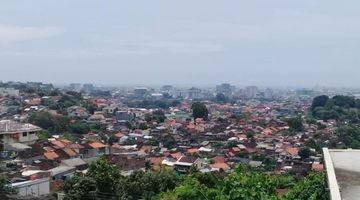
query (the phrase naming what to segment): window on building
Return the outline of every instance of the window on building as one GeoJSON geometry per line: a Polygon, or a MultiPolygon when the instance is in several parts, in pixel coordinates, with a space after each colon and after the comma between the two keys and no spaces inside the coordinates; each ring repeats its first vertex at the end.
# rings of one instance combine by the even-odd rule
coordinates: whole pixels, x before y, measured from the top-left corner
{"type": "Polygon", "coordinates": [[[25,133],[22,133],[23,137],[27,137],[28,133],[27,132],[23,132],[25,133]]]}

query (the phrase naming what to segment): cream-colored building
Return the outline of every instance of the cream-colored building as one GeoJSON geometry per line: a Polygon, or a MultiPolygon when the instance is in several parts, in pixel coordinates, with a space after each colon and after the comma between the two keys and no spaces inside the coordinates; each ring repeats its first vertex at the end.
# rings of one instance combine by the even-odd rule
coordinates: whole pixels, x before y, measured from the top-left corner
{"type": "Polygon", "coordinates": [[[22,144],[26,145],[29,144],[33,144],[38,138],[37,134],[41,129],[40,127],[30,124],[25,124],[10,120],[0,120],[0,139],[6,148],[7,145],[16,144],[22,144]]]}

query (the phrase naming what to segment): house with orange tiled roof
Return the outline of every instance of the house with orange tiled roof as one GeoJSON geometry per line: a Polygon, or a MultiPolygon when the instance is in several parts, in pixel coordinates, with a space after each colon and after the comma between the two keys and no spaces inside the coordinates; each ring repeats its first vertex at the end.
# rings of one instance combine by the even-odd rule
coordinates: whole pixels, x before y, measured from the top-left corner
{"type": "Polygon", "coordinates": [[[78,154],[73,150],[69,148],[64,148],[63,150],[70,158],[74,158],[78,156],[78,154]]]}
{"type": "Polygon", "coordinates": [[[198,153],[199,152],[198,148],[189,148],[191,149],[187,149],[187,153],[191,154],[198,153]]]}
{"type": "Polygon", "coordinates": [[[79,157],[79,155],[84,153],[83,149],[85,148],[82,145],[78,144],[66,139],[55,139],[50,141],[51,147],[57,150],[61,150],[65,153],[65,157],[72,158],[79,157]]]}
{"type": "Polygon", "coordinates": [[[227,162],[227,158],[226,158],[223,156],[217,156],[211,159],[214,160],[215,163],[223,163],[227,162]]]}
{"type": "Polygon", "coordinates": [[[95,142],[91,142],[85,145],[84,157],[95,157],[103,155],[109,152],[108,151],[107,145],[106,145],[99,141],[93,141],[95,142]]]}
{"type": "Polygon", "coordinates": [[[215,169],[218,170],[222,170],[226,171],[230,169],[230,166],[226,163],[222,162],[218,162],[218,163],[211,164],[210,166],[215,169]]]}
{"type": "Polygon", "coordinates": [[[160,167],[162,165],[162,161],[163,161],[165,157],[150,157],[146,159],[153,165],[153,167],[157,168],[155,167],[160,167]]]}
{"type": "Polygon", "coordinates": [[[115,134],[115,137],[119,138],[119,139],[123,137],[124,136],[126,135],[121,132],[119,132],[115,134]]]}
{"type": "Polygon", "coordinates": [[[55,148],[64,148],[67,146],[65,144],[58,140],[53,140],[49,142],[54,145],[55,148]]]}
{"type": "Polygon", "coordinates": [[[44,153],[44,157],[49,160],[54,160],[59,158],[59,155],[52,150],[50,151],[45,151],[44,153]]]}
{"type": "Polygon", "coordinates": [[[299,149],[300,148],[292,147],[288,147],[290,148],[286,148],[286,150],[287,154],[291,156],[295,156],[298,155],[299,149]]]}

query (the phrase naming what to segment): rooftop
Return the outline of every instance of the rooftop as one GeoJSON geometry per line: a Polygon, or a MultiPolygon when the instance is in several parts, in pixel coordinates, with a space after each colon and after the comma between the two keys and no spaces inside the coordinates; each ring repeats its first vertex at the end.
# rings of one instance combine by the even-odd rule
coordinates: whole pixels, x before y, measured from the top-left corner
{"type": "Polygon", "coordinates": [[[19,132],[36,131],[40,130],[40,128],[34,125],[30,124],[23,124],[15,121],[7,120],[0,120],[0,134],[14,133],[19,132]]]}
{"type": "Polygon", "coordinates": [[[331,149],[323,148],[326,170],[327,170],[328,182],[332,200],[336,200],[340,199],[347,200],[355,200],[360,199],[360,150],[348,149],[331,149]]]}

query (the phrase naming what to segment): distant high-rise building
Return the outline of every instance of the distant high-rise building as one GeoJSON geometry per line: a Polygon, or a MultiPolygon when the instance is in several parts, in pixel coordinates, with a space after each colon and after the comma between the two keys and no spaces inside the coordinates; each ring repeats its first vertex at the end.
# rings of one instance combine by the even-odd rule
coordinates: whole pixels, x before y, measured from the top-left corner
{"type": "Polygon", "coordinates": [[[75,91],[79,92],[81,90],[81,86],[83,86],[79,83],[71,83],[69,86],[69,90],[74,91],[75,91]]]}
{"type": "Polygon", "coordinates": [[[88,93],[92,92],[94,89],[94,88],[93,84],[84,84],[83,86],[83,90],[88,93]]]}
{"type": "Polygon", "coordinates": [[[165,92],[171,92],[173,90],[173,86],[171,85],[166,85],[162,86],[161,90],[165,92]]]}
{"type": "Polygon", "coordinates": [[[186,92],[185,91],[180,89],[177,89],[173,91],[173,96],[176,98],[181,98],[186,96],[186,92]]]}
{"type": "Polygon", "coordinates": [[[222,83],[221,85],[217,85],[216,87],[216,91],[217,93],[221,93],[228,96],[231,95],[235,88],[235,86],[231,86],[230,84],[226,83],[222,83]]]}
{"type": "Polygon", "coordinates": [[[143,97],[147,95],[148,91],[148,89],[144,87],[137,87],[134,89],[134,93],[136,97],[143,97]]]}
{"type": "Polygon", "coordinates": [[[201,90],[198,88],[193,87],[189,89],[188,92],[188,98],[193,99],[197,99],[201,98],[201,90]]]}
{"type": "Polygon", "coordinates": [[[272,89],[268,88],[264,91],[264,98],[267,99],[273,99],[274,97],[274,91],[272,89]]]}
{"type": "Polygon", "coordinates": [[[255,86],[249,86],[244,89],[244,94],[245,98],[252,99],[250,98],[254,98],[256,97],[258,92],[258,88],[255,86]]]}

